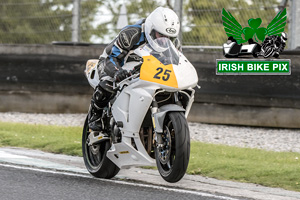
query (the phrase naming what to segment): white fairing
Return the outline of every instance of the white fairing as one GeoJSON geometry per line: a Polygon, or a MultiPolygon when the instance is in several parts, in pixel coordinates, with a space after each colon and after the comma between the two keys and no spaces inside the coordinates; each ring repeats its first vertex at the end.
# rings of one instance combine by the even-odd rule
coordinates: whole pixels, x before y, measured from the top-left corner
{"type": "Polygon", "coordinates": [[[88,60],[86,64],[86,68],[85,71],[84,71],[90,85],[94,88],[98,85],[100,81],[99,78],[98,70],[97,68],[99,60],[97,59],[91,59],[89,60],[88,60]]]}
{"type": "Polygon", "coordinates": [[[143,87],[142,81],[139,80],[125,88],[121,93],[114,103],[112,107],[112,113],[116,122],[121,121],[123,122],[123,128],[120,128],[122,133],[122,143],[112,144],[112,148],[107,152],[107,157],[111,159],[118,167],[134,165],[146,165],[155,166],[155,160],[150,157],[143,146],[139,136],[139,132],[141,125],[148,110],[152,102],[154,93],[158,87],[151,87],[144,85],[143,87]],[[137,151],[132,147],[131,142],[132,137],[139,151],[137,151]],[[128,153],[120,154],[120,152],[130,152],[128,153]],[[114,155],[117,154],[118,158],[114,155]]]}
{"type": "Polygon", "coordinates": [[[196,86],[198,82],[198,76],[196,71],[194,67],[193,66],[182,53],[179,53],[180,60],[178,65],[173,65],[173,68],[177,79],[178,87],[179,90],[185,89],[192,88],[196,86]]]}

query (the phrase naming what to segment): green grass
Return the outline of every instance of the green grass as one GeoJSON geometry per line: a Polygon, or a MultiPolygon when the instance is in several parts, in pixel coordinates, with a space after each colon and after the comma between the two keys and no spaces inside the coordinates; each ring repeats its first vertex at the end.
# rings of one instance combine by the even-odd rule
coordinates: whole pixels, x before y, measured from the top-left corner
{"type": "Polygon", "coordinates": [[[290,190],[300,191],[300,153],[284,152],[274,152],[255,149],[232,147],[221,145],[208,144],[196,142],[192,142],[191,147],[191,155],[188,169],[188,173],[193,174],[198,174],[204,176],[220,179],[229,180],[233,180],[241,182],[245,182],[258,184],[273,187],[279,187],[290,190]]]}
{"type": "Polygon", "coordinates": [[[6,123],[0,122],[0,146],[8,146],[21,147],[35,149],[39,149],[45,151],[54,153],[58,153],[70,155],[82,156],[81,147],[81,140],[82,128],[78,127],[47,126],[43,125],[32,125],[17,123],[6,123]]]}
{"type": "MultiPolygon", "coordinates": [[[[208,144],[197,142],[192,142],[190,160],[188,170],[188,174],[196,174],[219,179],[253,183],[273,187],[279,187],[290,190],[300,191],[300,154],[288,152],[273,152],[261,150],[244,148],[232,147],[221,145],[208,144]]],[[[81,141],[82,127],[65,127],[55,126],[33,125],[0,122],[0,146],[9,146],[30,148],[34,149],[38,149],[49,152],[71,155],[82,156],[81,149],[81,141]]]]}

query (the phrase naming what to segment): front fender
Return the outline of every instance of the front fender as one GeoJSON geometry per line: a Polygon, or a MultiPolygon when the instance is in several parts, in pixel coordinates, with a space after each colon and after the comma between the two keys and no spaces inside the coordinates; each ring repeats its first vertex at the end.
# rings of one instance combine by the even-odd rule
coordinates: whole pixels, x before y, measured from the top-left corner
{"type": "Polygon", "coordinates": [[[154,129],[156,133],[162,133],[163,131],[163,124],[165,117],[168,112],[175,112],[173,111],[185,112],[185,109],[182,107],[178,105],[174,104],[168,104],[159,108],[157,112],[153,114],[153,123],[154,129]]]}

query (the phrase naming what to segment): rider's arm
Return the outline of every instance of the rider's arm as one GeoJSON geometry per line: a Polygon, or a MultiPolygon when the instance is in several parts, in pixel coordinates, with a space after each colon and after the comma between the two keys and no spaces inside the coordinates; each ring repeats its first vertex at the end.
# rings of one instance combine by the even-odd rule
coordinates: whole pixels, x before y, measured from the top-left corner
{"type": "Polygon", "coordinates": [[[106,64],[104,70],[104,72],[108,75],[112,77],[114,77],[116,73],[120,70],[124,63],[123,62],[124,59],[127,54],[133,47],[141,42],[141,28],[138,26],[128,26],[128,27],[122,30],[119,34],[113,45],[111,54],[106,58],[106,64]]]}

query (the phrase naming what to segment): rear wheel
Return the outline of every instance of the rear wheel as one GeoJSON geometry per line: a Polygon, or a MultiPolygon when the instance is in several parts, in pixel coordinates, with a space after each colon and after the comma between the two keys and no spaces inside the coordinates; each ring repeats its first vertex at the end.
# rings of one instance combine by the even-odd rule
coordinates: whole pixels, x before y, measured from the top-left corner
{"type": "Polygon", "coordinates": [[[162,136],[163,145],[155,148],[156,161],[159,172],[163,179],[169,182],[176,182],[180,180],[184,175],[186,171],[188,165],[190,153],[190,138],[188,126],[186,118],[182,112],[171,112],[166,115],[164,122],[164,126],[162,136]]]}
{"type": "Polygon", "coordinates": [[[109,140],[105,140],[95,145],[89,146],[88,143],[88,137],[90,133],[88,124],[88,120],[86,117],[86,119],[83,130],[82,139],[82,149],[84,161],[86,167],[89,172],[90,173],[94,176],[100,178],[104,178],[108,179],[113,177],[118,173],[120,169],[110,160],[106,157],[106,154],[109,149],[111,145],[109,140]]]}

